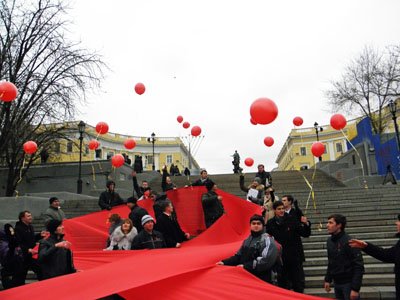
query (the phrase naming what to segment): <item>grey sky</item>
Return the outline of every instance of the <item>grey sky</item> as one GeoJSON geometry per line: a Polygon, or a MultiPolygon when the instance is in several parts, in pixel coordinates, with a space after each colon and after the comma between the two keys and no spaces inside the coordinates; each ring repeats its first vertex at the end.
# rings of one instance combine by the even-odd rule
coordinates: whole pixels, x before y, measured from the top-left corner
{"type": "MultiPolygon", "coordinates": [[[[80,108],[81,113],[77,116],[93,125],[100,121],[108,122],[111,131],[132,135],[149,135],[154,131],[157,136],[182,136],[189,133],[175,119],[180,114],[193,125],[199,125],[205,137],[196,155],[197,162],[211,173],[227,173],[232,171],[231,156],[236,149],[242,158],[251,157],[258,163],[264,163],[268,169],[275,167],[275,159],[293,124],[292,119],[299,114],[304,120],[303,127],[309,127],[316,121],[322,125],[328,123],[331,114],[323,91],[330,87],[329,81],[339,78],[346,64],[368,44],[381,49],[387,45],[400,43],[400,1],[350,1],[297,1],[235,1],[185,1],[169,0],[124,1],[85,0],[72,3],[71,17],[76,26],[73,32],[74,36],[82,41],[84,46],[98,51],[110,68],[101,90],[89,95],[89,105],[80,108]],[[270,125],[250,125],[249,106],[258,97],[267,97],[275,101],[279,109],[278,118],[270,125]],[[141,97],[134,92],[136,82],[144,82],[147,91],[141,97]],[[264,136],[272,136],[276,143],[269,149],[263,144],[264,136]]],[[[245,168],[245,172],[255,171],[255,167],[245,168]]]]}

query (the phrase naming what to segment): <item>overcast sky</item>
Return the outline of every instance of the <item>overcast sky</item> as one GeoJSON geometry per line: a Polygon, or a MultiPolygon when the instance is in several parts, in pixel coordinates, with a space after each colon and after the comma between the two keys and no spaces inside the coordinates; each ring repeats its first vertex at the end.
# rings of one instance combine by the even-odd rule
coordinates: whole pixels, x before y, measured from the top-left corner
{"type": "MultiPolygon", "coordinates": [[[[153,131],[158,136],[183,136],[190,133],[177,122],[176,117],[181,114],[191,125],[199,125],[205,137],[195,156],[199,164],[211,173],[228,173],[232,171],[231,156],[236,149],[243,159],[250,156],[255,160],[255,164],[264,163],[268,170],[276,167],[276,157],[293,126],[292,119],[298,115],[304,119],[303,127],[310,127],[316,121],[321,125],[329,123],[331,112],[323,92],[330,87],[330,81],[339,78],[346,65],[368,45],[381,49],[387,45],[400,44],[400,0],[387,0],[285,1],[253,0],[249,1],[227,0],[206,0],[198,1],[180,0],[123,0],[117,1],[91,0],[75,1],[69,14],[75,26],[72,32],[77,40],[81,40],[84,47],[97,51],[109,67],[101,90],[89,94],[87,106],[81,106],[77,118],[94,125],[100,121],[108,122],[111,132],[137,136],[149,136],[153,131]],[[278,118],[271,124],[253,126],[250,122],[249,108],[252,102],[261,97],[267,97],[275,101],[279,110],[278,118]],[[137,82],[144,82],[147,91],[141,97],[135,93],[134,87],[137,82]],[[263,138],[271,135],[276,142],[270,149],[264,145],[263,138]]],[[[254,167],[245,168],[245,172],[256,171],[254,167]]]]}

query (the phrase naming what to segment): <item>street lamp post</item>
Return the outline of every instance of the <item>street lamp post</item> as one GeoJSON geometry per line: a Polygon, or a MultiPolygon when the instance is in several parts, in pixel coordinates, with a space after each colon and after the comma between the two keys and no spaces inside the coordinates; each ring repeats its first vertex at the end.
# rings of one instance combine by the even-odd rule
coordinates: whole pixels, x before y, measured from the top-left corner
{"type": "Polygon", "coordinates": [[[152,149],[153,159],[152,166],[152,170],[155,171],[155,144],[156,140],[155,136],[156,136],[154,132],[151,135],[151,137],[147,138],[147,141],[150,143],[152,143],[152,149]]]}
{"type": "Polygon", "coordinates": [[[77,190],[77,194],[81,194],[82,192],[82,182],[81,173],[82,155],[82,150],[83,134],[85,131],[85,126],[86,124],[82,121],[80,121],[78,125],[79,137],[79,166],[78,171],[77,190]]]}
{"type": "MultiPolygon", "coordinates": [[[[322,132],[323,131],[323,127],[319,126],[320,125],[316,122],[315,121],[314,126],[315,130],[317,139],[318,142],[319,140],[319,132],[322,132]]],[[[318,158],[320,162],[321,160],[322,162],[322,156],[321,156],[318,158]]]]}
{"type": "Polygon", "coordinates": [[[392,115],[392,119],[394,123],[395,132],[396,134],[396,138],[399,152],[400,150],[400,144],[399,131],[397,122],[396,109],[396,103],[392,100],[390,100],[389,103],[389,108],[392,115]]]}

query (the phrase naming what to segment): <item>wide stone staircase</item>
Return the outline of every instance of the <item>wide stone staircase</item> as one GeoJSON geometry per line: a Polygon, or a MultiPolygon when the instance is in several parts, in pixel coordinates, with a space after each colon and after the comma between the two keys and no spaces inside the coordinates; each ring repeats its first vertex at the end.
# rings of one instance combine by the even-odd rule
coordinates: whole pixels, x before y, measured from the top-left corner
{"type": "MultiPolygon", "coordinates": [[[[306,258],[304,266],[306,277],[306,288],[305,293],[323,297],[334,298],[333,292],[328,294],[322,288],[327,264],[326,241],[328,237],[325,226],[328,216],[333,213],[340,213],[346,216],[348,221],[346,231],[353,237],[369,241],[379,246],[388,247],[397,243],[395,220],[400,211],[399,195],[400,187],[394,186],[375,186],[355,188],[347,188],[340,182],[319,171],[306,170],[304,171],[272,172],[273,182],[278,198],[284,194],[293,194],[303,211],[312,222],[312,236],[303,240],[306,258]],[[313,184],[314,200],[310,195],[310,189],[304,177],[313,184]]],[[[364,254],[365,272],[361,294],[361,299],[395,299],[393,264],[386,264],[364,254]]],[[[99,210],[97,204],[97,198],[93,193],[91,199],[65,201],[63,208],[69,218],[99,210]]],[[[220,175],[210,175],[211,179],[216,182],[219,188],[238,196],[244,198],[245,194],[239,189],[239,174],[222,174],[220,175]]],[[[179,188],[195,180],[197,176],[187,178],[183,176],[174,176],[173,181],[179,188]]],[[[157,191],[161,191],[161,175],[149,180],[151,188],[157,191]]],[[[35,219],[34,224],[36,230],[43,228],[43,221],[40,217],[35,219]]],[[[245,185],[250,184],[256,173],[247,173],[245,177],[245,185]]],[[[29,274],[28,282],[34,281],[34,274],[29,274]]],[[[137,179],[141,180],[140,173],[137,179]]]]}

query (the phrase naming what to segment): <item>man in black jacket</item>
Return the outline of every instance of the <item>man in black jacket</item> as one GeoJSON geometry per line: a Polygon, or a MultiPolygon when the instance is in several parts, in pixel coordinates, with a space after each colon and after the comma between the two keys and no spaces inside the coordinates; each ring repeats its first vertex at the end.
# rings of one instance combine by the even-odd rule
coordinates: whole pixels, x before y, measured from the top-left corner
{"type": "MultiPolygon", "coordinates": [[[[349,241],[350,248],[351,247],[362,249],[362,250],[369,255],[377,259],[387,263],[395,263],[395,278],[396,296],[396,300],[400,300],[400,239],[396,244],[390,248],[385,249],[375,245],[371,243],[360,240],[353,239],[349,241]]],[[[397,232],[396,236],[400,238],[400,213],[396,219],[397,232]]]]}
{"type": "Polygon", "coordinates": [[[208,174],[206,170],[204,169],[203,168],[200,172],[200,178],[192,183],[192,186],[205,186],[207,182],[209,182],[212,180],[208,178],[208,174]]]}
{"type": "Polygon", "coordinates": [[[219,265],[240,266],[254,275],[267,282],[272,283],[271,274],[273,267],[280,262],[278,249],[273,239],[263,232],[264,226],[264,218],[260,215],[253,215],[250,219],[250,236],[245,240],[240,248],[235,255],[232,256],[217,263],[219,265]]]}
{"type": "Polygon", "coordinates": [[[17,286],[25,284],[25,281],[28,270],[30,269],[34,271],[39,279],[41,278],[40,269],[36,261],[31,256],[37,254],[37,250],[34,250],[36,244],[41,238],[44,233],[36,234],[32,225],[31,226],[33,219],[32,214],[28,211],[21,211],[18,216],[19,220],[16,223],[15,228],[15,232],[18,242],[22,249],[24,260],[24,272],[20,273],[15,280],[17,286]]]}
{"type": "Polygon", "coordinates": [[[176,215],[173,215],[173,204],[168,200],[162,201],[161,208],[163,212],[157,218],[157,222],[155,225],[155,229],[162,233],[165,239],[167,247],[174,247],[178,248],[181,247],[181,243],[188,240],[191,234],[183,232],[177,220],[176,215]]]}
{"type": "Polygon", "coordinates": [[[209,180],[206,184],[206,187],[208,192],[203,194],[201,200],[202,198],[202,204],[205,220],[206,229],[208,228],[214,223],[222,216],[224,212],[224,208],[222,202],[222,196],[220,196],[216,193],[217,185],[213,181],[209,180]]]}
{"type": "Polygon", "coordinates": [[[331,237],[327,239],[328,267],[326,273],[324,285],[325,291],[330,292],[330,282],[334,281],[335,295],[336,299],[353,300],[359,299],[359,292],[361,287],[364,270],[363,258],[360,250],[352,248],[349,245],[350,236],[345,233],[346,219],[343,215],[337,214],[333,214],[328,217],[327,230],[331,237]]]}
{"type": "Polygon", "coordinates": [[[142,217],[141,223],[144,229],[134,238],[131,248],[132,250],[149,249],[154,249],[165,248],[166,244],[163,235],[159,232],[153,229],[155,223],[153,217],[146,215],[142,217]]]}
{"type": "Polygon", "coordinates": [[[136,171],[132,172],[133,190],[136,192],[138,200],[139,199],[141,199],[146,191],[152,192],[148,182],[146,180],[142,180],[142,183],[140,187],[138,184],[136,171]]]}
{"type": "Polygon", "coordinates": [[[129,215],[129,219],[131,219],[134,226],[137,230],[138,233],[143,230],[142,223],[141,225],[141,220],[144,215],[148,215],[148,214],[147,210],[137,205],[137,201],[139,201],[134,197],[132,196],[127,199],[127,205],[131,210],[130,214],[129,215]]]}
{"type": "Polygon", "coordinates": [[[267,222],[266,228],[266,232],[275,238],[282,246],[282,255],[283,265],[281,273],[278,276],[278,285],[283,288],[288,289],[292,288],[296,292],[303,293],[305,287],[304,284],[304,279],[303,265],[304,255],[302,251],[301,238],[299,237],[309,237],[311,233],[311,223],[305,218],[302,223],[286,213],[282,201],[275,201],[273,204],[273,208],[275,216],[267,222]]]}
{"type": "Polygon", "coordinates": [[[98,204],[102,210],[106,209],[109,210],[113,207],[124,203],[123,199],[120,196],[116,191],[115,193],[115,182],[111,180],[108,180],[106,184],[107,190],[101,193],[100,195],[98,204]]]}
{"type": "Polygon", "coordinates": [[[42,239],[39,246],[38,261],[41,267],[42,273],[42,279],[46,279],[69,274],[76,272],[73,262],[72,252],[70,251],[71,243],[63,239],[64,235],[64,228],[61,221],[57,220],[51,220],[47,223],[46,227],[50,235],[47,239],[42,239]]]}
{"type": "Polygon", "coordinates": [[[261,179],[261,184],[265,185],[263,186],[268,186],[272,185],[272,178],[270,173],[265,171],[264,166],[263,164],[260,164],[257,166],[258,170],[258,171],[255,176],[261,179]]]}

